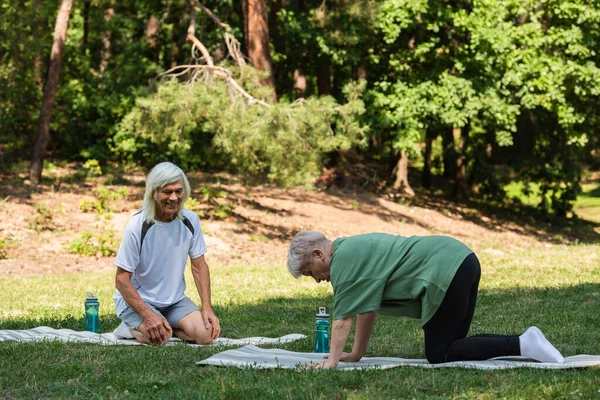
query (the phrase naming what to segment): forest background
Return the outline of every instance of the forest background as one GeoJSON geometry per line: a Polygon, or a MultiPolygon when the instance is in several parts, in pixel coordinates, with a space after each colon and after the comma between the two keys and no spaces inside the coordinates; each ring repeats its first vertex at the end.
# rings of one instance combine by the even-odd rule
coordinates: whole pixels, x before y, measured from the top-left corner
{"type": "Polygon", "coordinates": [[[96,172],[111,163],[125,170],[135,165],[147,168],[162,160],[172,160],[188,170],[229,171],[253,182],[271,182],[284,186],[351,185],[413,197],[412,183],[441,194],[499,203],[527,198],[543,216],[569,216],[583,178],[599,166],[600,6],[592,0],[479,0],[473,1],[373,0],[216,0],[210,1],[158,0],[141,2],[84,0],[78,1],[2,0],[0,58],[0,167],[8,169],[20,161],[32,162],[27,183],[39,184],[45,160],[77,161],[96,172]]]}
{"type": "MultiPolygon", "coordinates": [[[[114,259],[124,225],[141,204],[146,173],[158,161],[171,160],[182,166],[190,179],[193,195],[185,206],[199,214],[209,253],[213,302],[226,337],[279,336],[297,331],[310,338],[283,346],[289,350],[311,352],[316,308],[332,304],[332,287],[290,277],[285,267],[286,247],[298,229],[316,229],[333,238],[375,231],[407,235],[448,234],[468,244],[482,260],[482,282],[472,334],[491,332],[513,334],[537,323],[564,355],[600,354],[600,321],[597,316],[600,281],[600,163],[598,126],[600,79],[598,66],[600,6],[596,0],[427,1],[423,0],[220,0],[197,2],[178,0],[0,0],[0,329],[27,329],[42,325],[82,330],[84,293],[93,292],[101,300],[102,332],[111,332],[120,322],[113,311],[114,259]]],[[[383,371],[262,371],[193,367],[194,362],[214,355],[220,348],[105,346],[51,342],[29,344],[0,342],[0,398],[46,397],[259,398],[597,398],[600,388],[597,368],[557,371],[525,369],[498,372],[402,368],[383,371]]],[[[422,331],[418,320],[380,317],[368,355],[424,358],[422,331]]]]}

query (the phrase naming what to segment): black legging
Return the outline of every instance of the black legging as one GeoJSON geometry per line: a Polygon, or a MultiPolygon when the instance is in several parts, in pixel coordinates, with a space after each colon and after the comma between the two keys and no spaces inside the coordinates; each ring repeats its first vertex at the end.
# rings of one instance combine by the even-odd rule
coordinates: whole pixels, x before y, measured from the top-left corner
{"type": "Polygon", "coordinates": [[[456,273],[439,308],[431,319],[423,327],[425,335],[425,349],[427,360],[431,363],[438,363],[465,360],[483,360],[500,356],[520,355],[519,336],[483,334],[467,337],[475,308],[481,271],[479,262],[475,254],[470,254],[463,262],[456,273]]]}

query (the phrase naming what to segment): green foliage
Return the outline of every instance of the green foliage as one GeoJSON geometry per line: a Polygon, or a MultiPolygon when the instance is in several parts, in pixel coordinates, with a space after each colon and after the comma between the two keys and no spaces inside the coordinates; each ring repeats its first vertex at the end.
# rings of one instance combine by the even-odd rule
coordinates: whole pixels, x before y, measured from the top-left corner
{"type": "Polygon", "coordinates": [[[36,231],[51,230],[55,230],[55,224],[53,218],[54,211],[49,207],[43,204],[34,204],[34,215],[28,218],[29,225],[32,230],[36,231]]]}
{"type": "MultiPolygon", "coordinates": [[[[370,147],[359,155],[369,162],[393,165],[399,149],[410,155],[412,165],[421,154],[425,135],[439,135],[451,128],[470,129],[464,152],[470,183],[491,199],[501,199],[503,186],[513,179],[537,184],[544,193],[537,206],[548,214],[564,214],[571,207],[585,163],[597,163],[592,151],[600,147],[600,6],[591,0],[477,0],[469,2],[444,2],[425,0],[340,0],[333,2],[315,0],[267,2],[274,76],[279,103],[267,109],[247,104],[223,82],[202,80],[190,85],[164,82],[155,87],[154,77],[175,65],[188,64],[190,43],[185,40],[190,3],[184,0],[141,2],[103,2],[95,1],[74,2],[68,29],[61,74],[50,126],[49,154],[58,159],[87,161],[87,175],[101,174],[106,161],[127,161],[147,167],[169,158],[185,167],[232,171],[284,185],[307,184],[318,175],[329,154],[359,144],[365,135],[370,147]],[[364,96],[348,97],[347,85],[365,76],[364,96]],[[146,37],[147,25],[153,16],[159,19],[159,31],[155,38],[146,37]],[[509,169],[503,182],[493,174],[496,168],[509,169]],[[300,92],[295,84],[300,77],[306,80],[306,91],[300,92]],[[313,97],[328,92],[332,97],[313,97]]],[[[29,157],[37,123],[59,2],[4,0],[0,9],[0,139],[0,165],[29,157]]],[[[242,43],[244,30],[242,2],[211,0],[203,3],[228,25],[242,43]]],[[[226,66],[220,29],[203,13],[199,12],[195,32],[221,66],[226,66]]],[[[235,79],[257,99],[271,98],[269,90],[257,84],[257,73],[250,68],[234,70],[235,79]]],[[[82,172],[59,181],[70,183],[84,179],[82,172]]],[[[445,177],[454,171],[449,164],[445,177]]]]}
{"type": "Polygon", "coordinates": [[[193,197],[189,197],[183,206],[187,209],[194,211],[198,209],[200,205],[200,202],[194,198],[193,197]]]}
{"type": "MultiPolygon", "coordinates": [[[[233,98],[230,89],[221,81],[182,84],[172,80],[158,86],[156,94],[138,100],[136,107],[127,115],[114,139],[115,149],[118,154],[142,161],[149,166],[161,159],[171,159],[187,167],[203,164],[198,155],[213,147],[222,159],[228,159],[228,168],[251,177],[264,178],[283,185],[308,184],[319,174],[326,153],[340,149],[344,150],[359,142],[365,129],[356,120],[365,110],[359,95],[365,85],[349,86],[344,90],[349,102],[340,106],[332,97],[313,98],[292,104],[276,104],[269,107],[248,104],[240,99],[233,98]]],[[[247,68],[241,71],[240,81],[244,87],[252,87],[252,75],[247,68]]]]}
{"type": "Polygon", "coordinates": [[[114,229],[108,229],[100,233],[96,233],[88,230],[84,231],[79,238],[67,244],[70,252],[74,254],[78,254],[86,256],[101,256],[108,257],[115,256],[120,240],[117,236],[116,238],[114,229]]]}
{"type": "Polygon", "coordinates": [[[94,211],[103,214],[114,212],[114,202],[129,195],[127,188],[123,187],[119,188],[116,190],[104,187],[99,187],[96,192],[96,200],[84,199],[80,202],[79,208],[85,213],[94,211]]]}
{"type": "Polygon", "coordinates": [[[4,236],[0,235],[0,260],[12,258],[12,254],[11,254],[10,250],[17,247],[18,243],[17,241],[9,237],[4,236]]]}
{"type": "Polygon", "coordinates": [[[391,0],[380,3],[375,33],[382,39],[375,81],[370,92],[373,107],[369,118],[377,121],[372,130],[393,147],[406,151],[414,156],[418,153],[426,131],[470,127],[470,135],[466,153],[475,183],[494,197],[500,197],[502,184],[494,183],[494,164],[507,165],[522,180],[538,184],[542,193],[537,207],[544,212],[562,215],[568,212],[578,190],[581,158],[590,144],[590,134],[597,131],[591,124],[597,120],[600,86],[597,51],[593,50],[600,39],[597,28],[600,20],[597,6],[584,1],[547,1],[542,8],[534,2],[480,0],[471,4],[413,1],[399,2],[391,0]]]}
{"type": "Polygon", "coordinates": [[[301,2],[287,2],[277,13],[278,25],[269,27],[272,34],[272,48],[273,65],[277,75],[282,76],[277,82],[278,95],[284,99],[293,99],[320,94],[318,79],[329,78],[327,70],[331,70],[334,81],[330,89],[333,96],[339,101],[343,101],[343,87],[356,79],[358,70],[365,67],[371,62],[375,62],[375,54],[378,43],[372,30],[377,18],[377,9],[371,0],[343,0],[332,3],[315,0],[309,0],[301,2]],[[292,86],[296,73],[306,77],[306,92],[302,93],[292,86]]]}
{"type": "Polygon", "coordinates": [[[91,160],[87,160],[83,165],[84,170],[86,170],[87,177],[88,176],[94,177],[98,176],[102,176],[102,170],[99,164],[98,160],[92,159],[91,160]]]}
{"type": "Polygon", "coordinates": [[[214,218],[224,220],[231,216],[234,210],[235,206],[233,203],[221,199],[217,199],[212,209],[210,216],[214,218]]]}
{"type": "Polygon", "coordinates": [[[198,190],[202,196],[206,201],[210,201],[211,199],[218,198],[223,198],[227,196],[227,192],[221,189],[220,183],[213,186],[206,184],[201,185],[198,190]]]}

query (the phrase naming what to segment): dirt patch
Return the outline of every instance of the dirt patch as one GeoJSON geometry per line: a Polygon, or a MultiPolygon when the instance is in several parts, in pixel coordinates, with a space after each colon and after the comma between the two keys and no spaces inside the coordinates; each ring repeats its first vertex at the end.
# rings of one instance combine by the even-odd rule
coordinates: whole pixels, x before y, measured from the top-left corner
{"type": "MultiPolygon", "coordinates": [[[[208,249],[207,260],[213,266],[248,263],[255,264],[284,263],[287,245],[295,233],[302,229],[320,230],[330,238],[370,232],[385,232],[403,235],[446,234],[462,240],[476,250],[493,254],[534,246],[547,246],[552,235],[539,227],[508,220],[499,220],[484,214],[475,209],[443,201],[422,201],[409,205],[400,203],[389,196],[343,191],[332,188],[326,191],[311,191],[300,189],[284,189],[266,186],[247,186],[232,178],[221,178],[199,173],[190,175],[194,197],[198,202],[197,211],[205,216],[201,221],[208,249]],[[223,195],[218,201],[229,206],[226,219],[217,219],[210,216],[202,188],[210,187],[223,195]]],[[[121,178],[118,184],[103,177],[72,182],[68,180],[69,171],[61,170],[55,174],[50,173],[39,187],[33,188],[25,184],[23,175],[0,176],[0,239],[4,239],[6,259],[0,259],[0,278],[4,277],[113,270],[114,256],[106,257],[99,253],[89,256],[74,254],[70,251],[71,243],[81,237],[86,230],[97,236],[111,232],[118,244],[122,231],[130,216],[140,207],[143,194],[144,175],[136,172],[121,178]],[[106,202],[109,212],[83,211],[86,205],[98,200],[98,191],[102,188],[121,193],[123,197],[106,202]],[[35,220],[41,214],[44,209],[50,215],[44,223],[36,227],[35,220]]],[[[563,235],[557,240],[567,242],[573,239],[563,235]]]]}

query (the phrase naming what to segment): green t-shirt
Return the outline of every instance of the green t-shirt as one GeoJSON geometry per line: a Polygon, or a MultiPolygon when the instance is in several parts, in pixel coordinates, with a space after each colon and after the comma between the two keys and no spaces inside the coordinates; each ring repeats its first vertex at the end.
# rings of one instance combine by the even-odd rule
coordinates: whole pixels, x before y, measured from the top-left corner
{"type": "Polygon", "coordinates": [[[455,239],[444,236],[417,236],[405,237],[380,233],[373,233],[337,239],[333,241],[333,253],[330,264],[330,276],[334,294],[333,319],[340,319],[359,314],[374,311],[386,315],[402,316],[421,319],[421,324],[425,325],[438,309],[457,270],[466,257],[473,252],[467,246],[455,239]]]}

